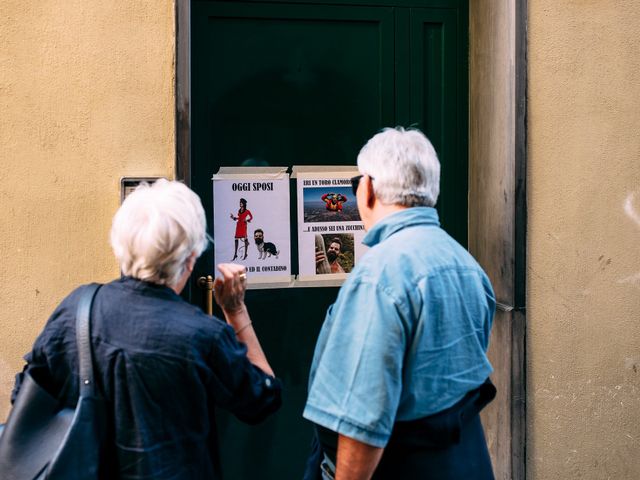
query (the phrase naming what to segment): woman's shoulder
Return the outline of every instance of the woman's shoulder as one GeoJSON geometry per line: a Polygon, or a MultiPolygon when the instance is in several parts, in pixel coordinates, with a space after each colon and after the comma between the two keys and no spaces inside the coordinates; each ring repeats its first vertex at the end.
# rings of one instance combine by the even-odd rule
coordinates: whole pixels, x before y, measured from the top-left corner
{"type": "Polygon", "coordinates": [[[66,345],[75,335],[75,327],[77,307],[81,297],[87,286],[83,285],[74,289],[64,297],[56,307],[48,318],[43,329],[35,340],[33,347],[34,351],[40,349],[45,351],[58,345],[66,345]]]}
{"type": "Polygon", "coordinates": [[[91,284],[86,284],[75,288],[63,298],[54,310],[49,319],[48,323],[59,318],[69,315],[75,319],[75,315],[78,304],[83,294],[91,284]]]}
{"type": "Polygon", "coordinates": [[[95,311],[97,323],[95,333],[112,346],[137,355],[167,356],[177,358],[189,358],[195,356],[206,357],[211,347],[223,335],[227,324],[203,312],[199,307],[188,302],[179,296],[164,289],[132,289],[116,285],[108,284],[98,293],[95,311]]]}

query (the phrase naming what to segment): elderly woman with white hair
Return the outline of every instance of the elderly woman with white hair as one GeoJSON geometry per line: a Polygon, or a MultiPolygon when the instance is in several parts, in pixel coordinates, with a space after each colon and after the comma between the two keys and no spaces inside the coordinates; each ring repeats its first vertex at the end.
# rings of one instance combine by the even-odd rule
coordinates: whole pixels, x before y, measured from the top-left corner
{"type": "MultiPolygon", "coordinates": [[[[114,217],[111,233],[111,243],[123,274],[122,278],[103,285],[96,294],[91,313],[91,336],[97,385],[108,402],[110,429],[108,444],[108,461],[103,467],[102,478],[213,479],[221,477],[214,414],[216,407],[228,410],[247,423],[259,422],[280,407],[281,388],[259,344],[244,303],[245,277],[244,266],[223,263],[217,267],[221,273],[214,283],[215,297],[225,316],[226,323],[208,316],[179,296],[207,243],[205,214],[198,196],[182,183],[159,180],[151,186],[144,184],[127,197],[114,217]]],[[[75,315],[82,287],[73,292],[56,308],[26,359],[26,369],[38,369],[40,379],[64,406],[74,407],[78,398],[78,361],[75,337],[75,315]]],[[[18,374],[12,400],[16,398],[24,374],[18,374]]]]}

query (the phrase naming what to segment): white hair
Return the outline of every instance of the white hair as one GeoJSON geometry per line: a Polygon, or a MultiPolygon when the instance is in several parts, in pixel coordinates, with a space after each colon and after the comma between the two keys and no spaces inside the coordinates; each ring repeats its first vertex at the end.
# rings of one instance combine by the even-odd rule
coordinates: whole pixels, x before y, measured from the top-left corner
{"type": "Polygon", "coordinates": [[[199,197],[185,185],[179,182],[160,179],[150,185],[144,182],[126,198],[114,217],[110,237],[112,247],[123,274],[142,280],[162,285],[172,286],[177,283],[185,270],[189,256],[194,253],[198,258],[206,247],[206,216],[199,197]]]}
{"type": "Polygon", "coordinates": [[[439,194],[440,172],[440,164],[433,146],[423,133],[416,129],[405,129],[401,127],[386,128],[371,138],[360,151],[357,159],[357,163],[360,173],[370,176],[373,180],[374,193],[383,204],[395,204],[407,207],[424,206],[434,207],[439,194]]]}

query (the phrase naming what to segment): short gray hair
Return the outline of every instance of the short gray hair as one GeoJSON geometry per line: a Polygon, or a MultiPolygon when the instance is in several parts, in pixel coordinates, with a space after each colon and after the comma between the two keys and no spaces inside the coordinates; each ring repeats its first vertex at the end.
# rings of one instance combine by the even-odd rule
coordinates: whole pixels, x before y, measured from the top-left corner
{"type": "Polygon", "coordinates": [[[123,274],[132,277],[157,284],[171,286],[175,285],[185,271],[187,260],[192,253],[199,257],[207,246],[206,231],[206,216],[199,197],[185,185],[179,182],[160,179],[151,185],[143,183],[126,198],[114,217],[110,237],[112,247],[123,274]]]}
{"type": "Polygon", "coordinates": [[[426,206],[432,207],[436,204],[439,193],[440,173],[440,164],[433,146],[423,133],[416,129],[405,129],[401,127],[386,128],[371,138],[360,151],[357,162],[360,173],[368,175],[373,179],[373,186],[375,194],[383,204],[395,204],[407,207],[426,206]]]}

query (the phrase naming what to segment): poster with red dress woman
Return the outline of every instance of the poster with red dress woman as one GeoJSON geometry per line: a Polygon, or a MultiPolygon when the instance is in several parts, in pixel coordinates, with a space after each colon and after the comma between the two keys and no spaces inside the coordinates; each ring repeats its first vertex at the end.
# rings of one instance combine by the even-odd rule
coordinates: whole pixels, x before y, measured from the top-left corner
{"type": "Polygon", "coordinates": [[[291,282],[290,217],[289,176],[285,167],[225,167],[213,176],[213,235],[215,242],[213,272],[217,263],[233,262],[245,265],[250,288],[259,288],[262,283],[278,284],[291,282]]]}

